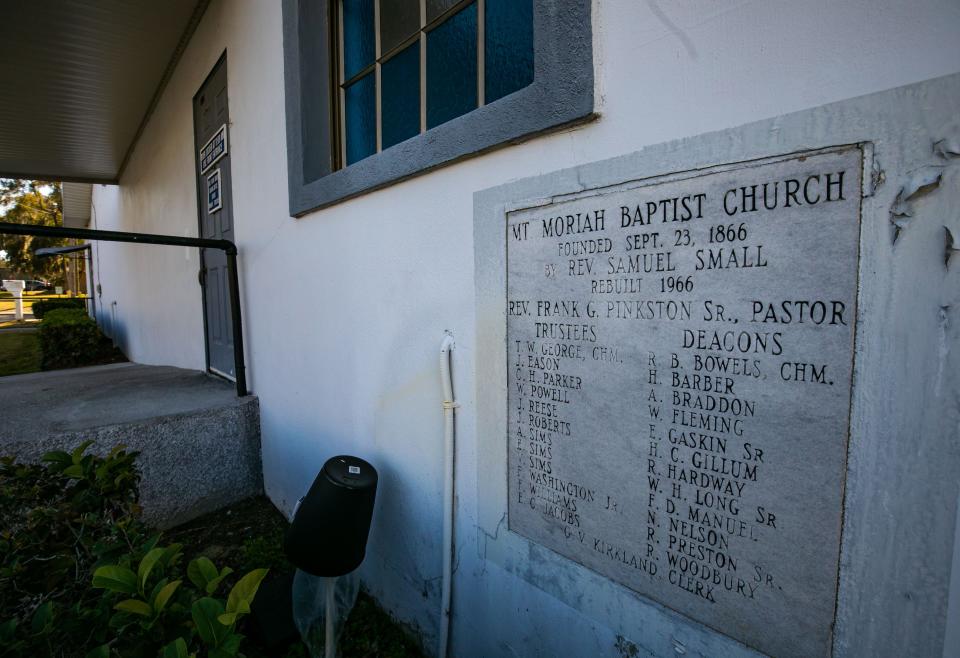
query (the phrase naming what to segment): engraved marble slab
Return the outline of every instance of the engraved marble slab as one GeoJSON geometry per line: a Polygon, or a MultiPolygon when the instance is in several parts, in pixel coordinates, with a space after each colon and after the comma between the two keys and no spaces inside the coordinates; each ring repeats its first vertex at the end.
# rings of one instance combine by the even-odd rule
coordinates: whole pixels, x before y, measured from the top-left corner
{"type": "Polygon", "coordinates": [[[694,171],[592,191],[508,214],[508,528],[640,593],[763,652],[783,656],[829,655],[835,606],[849,419],[856,309],[862,154],[858,147],[844,147],[694,171]]]}

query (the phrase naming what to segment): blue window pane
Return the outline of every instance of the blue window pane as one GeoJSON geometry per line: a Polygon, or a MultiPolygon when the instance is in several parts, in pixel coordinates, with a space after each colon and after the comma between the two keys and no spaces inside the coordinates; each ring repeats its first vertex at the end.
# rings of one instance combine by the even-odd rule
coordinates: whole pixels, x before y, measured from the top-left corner
{"type": "Polygon", "coordinates": [[[472,3],[427,34],[427,127],[431,128],[462,115],[476,108],[478,104],[477,85],[477,14],[476,3],[472,3]]]}
{"type": "Polygon", "coordinates": [[[373,154],[376,150],[376,112],[375,75],[371,72],[345,88],[345,108],[346,160],[348,165],[373,154]]]}
{"type": "Polygon", "coordinates": [[[416,42],[382,64],[381,69],[381,137],[383,150],[418,134],[420,126],[420,44],[416,42]]]}
{"type": "Polygon", "coordinates": [[[533,25],[532,0],[486,0],[485,13],[485,103],[489,103],[531,84],[534,78],[533,25]]]}
{"type": "Polygon", "coordinates": [[[365,67],[373,62],[375,54],[374,17],[374,0],[343,0],[342,22],[343,26],[343,36],[344,80],[348,80],[365,67]]]}

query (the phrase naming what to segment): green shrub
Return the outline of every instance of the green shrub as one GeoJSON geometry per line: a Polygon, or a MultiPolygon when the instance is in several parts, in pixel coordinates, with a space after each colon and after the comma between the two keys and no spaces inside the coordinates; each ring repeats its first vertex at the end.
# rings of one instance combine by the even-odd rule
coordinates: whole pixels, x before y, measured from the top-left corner
{"type": "Polygon", "coordinates": [[[92,586],[105,590],[103,597],[115,612],[108,623],[115,633],[111,640],[91,651],[89,655],[99,657],[144,655],[176,658],[204,654],[212,658],[225,658],[238,655],[243,636],[236,632],[237,621],[251,611],[251,605],[261,582],[267,573],[267,569],[255,569],[236,581],[224,600],[215,595],[233,571],[229,566],[219,570],[206,556],[192,560],[184,573],[180,563],[181,544],[159,547],[153,542],[137,562],[125,557],[119,564],[102,566],[94,572],[92,586]]]}
{"type": "Polygon", "coordinates": [[[136,453],[127,453],[119,446],[105,457],[83,454],[90,443],[84,443],[70,454],[58,451],[46,454],[41,465],[16,463],[12,457],[0,458],[0,654],[18,656],[78,655],[68,650],[105,636],[111,608],[88,586],[96,564],[116,559],[147,540],[149,530],[139,519],[138,490],[139,475],[133,464],[136,453]]]}
{"type": "Polygon", "coordinates": [[[238,655],[243,637],[237,631],[238,621],[247,613],[267,569],[255,569],[238,579],[229,567],[218,568],[206,556],[192,560],[184,569],[180,544],[159,546],[160,534],[150,536],[151,531],[139,518],[138,492],[139,474],[134,464],[136,453],[127,453],[120,446],[105,457],[84,454],[89,441],[70,453],[57,451],[43,456],[44,465],[17,464],[11,457],[0,458],[0,655],[21,658],[44,656],[100,658],[154,656],[223,658],[238,655]]]}
{"type": "Polygon", "coordinates": [[[32,311],[35,318],[42,320],[47,312],[57,309],[85,309],[85,304],[84,300],[73,298],[65,298],[61,299],[49,299],[36,301],[32,303],[32,311]]]}
{"type": "Polygon", "coordinates": [[[72,308],[61,308],[59,309],[51,309],[45,316],[45,320],[41,325],[51,326],[72,323],[87,320],[93,321],[93,319],[88,315],[84,309],[72,308]]]}
{"type": "Polygon", "coordinates": [[[113,359],[115,350],[110,340],[104,336],[94,320],[88,316],[84,309],[49,309],[40,325],[38,334],[43,355],[41,367],[45,370],[75,367],[100,363],[113,359]]]}

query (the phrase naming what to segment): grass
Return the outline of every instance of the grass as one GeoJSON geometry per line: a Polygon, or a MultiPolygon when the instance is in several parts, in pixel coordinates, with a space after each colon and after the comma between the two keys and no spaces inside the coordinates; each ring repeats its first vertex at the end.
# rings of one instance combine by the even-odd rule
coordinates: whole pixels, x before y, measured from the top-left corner
{"type": "MultiPolygon", "coordinates": [[[[39,320],[28,318],[18,321],[10,315],[0,317],[0,376],[37,372],[43,369],[43,351],[40,344],[39,335],[36,331],[26,332],[2,331],[9,328],[39,328],[41,324],[39,320]]],[[[55,357],[48,355],[47,369],[52,370],[70,367],[81,367],[117,363],[127,361],[126,356],[116,347],[101,349],[99,356],[88,350],[85,357],[65,364],[55,357]]],[[[105,341],[109,340],[101,335],[100,340],[105,341]]],[[[4,311],[0,301],[0,314],[4,311]]],[[[0,295],[9,294],[0,290],[0,295]]],[[[59,354],[59,349],[52,352],[59,354]]]]}
{"type": "Polygon", "coordinates": [[[41,351],[37,335],[33,332],[0,332],[0,376],[37,372],[41,370],[41,351]]]}

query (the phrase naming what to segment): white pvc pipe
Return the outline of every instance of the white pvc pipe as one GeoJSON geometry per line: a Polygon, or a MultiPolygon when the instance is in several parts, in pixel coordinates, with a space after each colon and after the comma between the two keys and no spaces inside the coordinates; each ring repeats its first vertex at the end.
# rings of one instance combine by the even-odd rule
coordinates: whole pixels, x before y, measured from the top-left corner
{"type": "Polygon", "coordinates": [[[454,428],[454,412],[457,405],[454,399],[451,374],[451,355],[454,345],[453,336],[448,332],[444,337],[441,346],[440,370],[443,388],[444,440],[444,480],[443,519],[443,560],[440,637],[438,658],[446,658],[448,649],[450,621],[453,544],[454,500],[454,463],[455,451],[454,428]]]}

